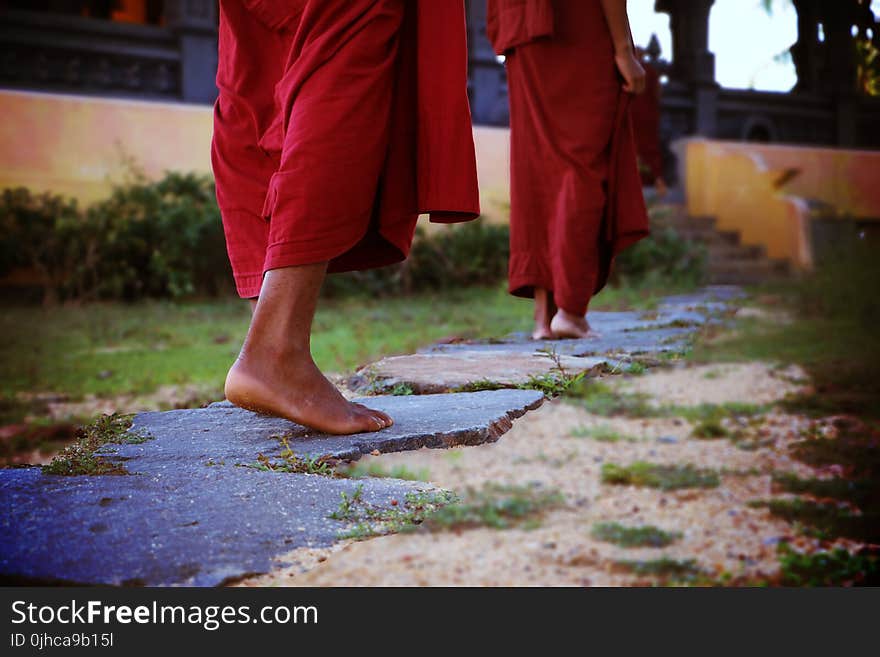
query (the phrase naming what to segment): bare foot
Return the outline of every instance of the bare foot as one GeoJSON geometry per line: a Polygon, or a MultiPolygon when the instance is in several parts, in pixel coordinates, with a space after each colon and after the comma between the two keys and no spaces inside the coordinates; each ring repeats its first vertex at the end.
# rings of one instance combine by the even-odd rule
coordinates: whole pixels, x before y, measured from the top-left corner
{"type": "Polygon", "coordinates": [[[556,338],[548,324],[548,326],[541,325],[536,327],[532,334],[532,340],[552,340],[556,338]]]}
{"type": "Polygon", "coordinates": [[[308,354],[298,357],[275,357],[266,359],[250,354],[240,356],[228,373],[225,385],[226,398],[236,406],[261,413],[285,418],[324,433],[339,434],[351,434],[376,431],[392,426],[393,420],[386,414],[346,400],[330,381],[323,376],[308,354]]]}
{"type": "Polygon", "coordinates": [[[560,308],[551,321],[551,329],[556,338],[569,338],[578,339],[599,338],[599,334],[592,330],[585,317],[574,315],[563,310],[560,308]]]}

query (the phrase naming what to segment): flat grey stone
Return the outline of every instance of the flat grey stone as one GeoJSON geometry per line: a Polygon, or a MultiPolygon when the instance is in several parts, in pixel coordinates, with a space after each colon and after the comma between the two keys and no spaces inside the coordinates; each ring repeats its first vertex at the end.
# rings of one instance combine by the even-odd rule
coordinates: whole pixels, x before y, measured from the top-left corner
{"type": "Polygon", "coordinates": [[[402,384],[407,386],[420,395],[465,389],[469,386],[492,385],[503,387],[514,387],[528,383],[532,378],[549,375],[560,365],[571,375],[603,371],[614,366],[621,366],[619,362],[609,358],[576,358],[569,356],[560,356],[557,362],[543,354],[521,351],[486,351],[461,349],[448,352],[423,353],[385,358],[363,369],[350,380],[350,384],[375,390],[388,390],[402,384]]]}
{"type": "Polygon", "coordinates": [[[45,476],[39,467],[0,470],[0,581],[156,586],[161,585],[213,586],[251,574],[265,573],[284,564],[284,555],[297,548],[330,546],[348,525],[328,517],[339,507],[342,492],[351,495],[361,485],[365,501],[390,508],[392,498],[403,502],[407,493],[425,489],[427,485],[390,479],[346,480],[313,475],[258,471],[231,465],[213,466],[180,463],[178,468],[170,467],[153,474],[126,476],[45,476]]]}
{"type": "Polygon", "coordinates": [[[601,358],[608,357],[624,362],[632,357],[679,351],[686,347],[688,336],[703,324],[719,321],[716,316],[729,308],[732,302],[743,296],[743,292],[735,286],[708,286],[694,293],[666,297],[654,311],[589,312],[587,318],[599,337],[585,340],[570,339],[533,341],[528,334],[513,334],[502,339],[434,345],[420,350],[419,354],[437,354],[476,353],[493,354],[500,359],[510,353],[530,354],[542,351],[552,351],[561,356],[601,358]]]}
{"type": "Polygon", "coordinates": [[[623,357],[679,351],[683,349],[692,330],[687,328],[669,328],[633,330],[634,324],[625,324],[612,328],[604,327],[597,322],[595,328],[601,337],[581,340],[577,339],[547,340],[535,341],[523,336],[512,336],[506,340],[489,343],[466,343],[435,345],[419,351],[423,354],[437,353],[476,352],[490,353],[498,355],[505,352],[530,353],[541,351],[553,351],[560,356],[588,357],[609,356],[623,357]]]}
{"type": "Polygon", "coordinates": [[[202,409],[138,414],[131,431],[152,437],[144,443],[106,446],[99,452],[107,459],[121,463],[130,475],[65,477],[43,474],[40,468],[0,469],[0,580],[69,582],[83,584],[212,585],[278,567],[284,554],[297,548],[329,546],[347,525],[328,517],[339,506],[342,491],[350,495],[362,484],[365,501],[390,507],[392,498],[402,502],[407,493],[429,488],[426,484],[387,479],[345,480],[313,475],[255,470],[259,454],[274,460],[284,451],[278,436],[285,436],[292,451],[300,457],[355,459],[366,453],[494,442],[512,426],[512,420],[542,403],[543,394],[526,389],[455,394],[373,398],[362,400],[393,415],[395,426],[377,433],[342,436],[320,435],[292,422],[264,416],[221,403],[202,409]]]}
{"type": "Polygon", "coordinates": [[[107,446],[99,452],[109,460],[121,462],[128,472],[160,475],[164,472],[202,468],[207,461],[244,464],[255,464],[259,453],[274,459],[284,450],[279,438],[285,437],[292,452],[302,458],[327,458],[355,460],[374,451],[389,452],[427,448],[444,448],[493,442],[511,428],[514,419],[542,404],[543,394],[532,390],[498,390],[469,393],[408,396],[379,396],[355,400],[391,414],[395,421],[393,426],[378,432],[339,436],[318,433],[292,422],[247,411],[222,401],[203,409],[143,413],[135,416],[132,431],[151,434],[153,439],[143,443],[107,446]]]}

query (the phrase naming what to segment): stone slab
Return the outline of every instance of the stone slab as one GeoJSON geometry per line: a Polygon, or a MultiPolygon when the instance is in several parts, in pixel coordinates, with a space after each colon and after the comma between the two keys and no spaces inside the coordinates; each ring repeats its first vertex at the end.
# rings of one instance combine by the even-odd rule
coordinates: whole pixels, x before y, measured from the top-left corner
{"type": "MultiPolygon", "coordinates": [[[[557,366],[557,362],[544,355],[531,352],[503,351],[484,351],[463,349],[450,352],[423,353],[385,358],[365,368],[350,380],[350,385],[383,390],[391,389],[400,384],[408,385],[417,395],[454,391],[486,383],[507,387],[515,387],[529,382],[532,377],[550,374],[557,366]]],[[[559,363],[567,373],[574,374],[604,370],[611,367],[621,367],[621,361],[611,358],[580,358],[560,356],[559,363]]]]}
{"type": "Polygon", "coordinates": [[[736,286],[708,286],[693,293],[665,297],[654,311],[588,312],[588,319],[599,336],[584,340],[571,339],[534,341],[525,333],[513,334],[499,340],[433,345],[419,351],[420,354],[475,352],[494,354],[498,357],[512,353],[525,354],[551,350],[562,356],[581,357],[616,357],[625,361],[630,357],[678,351],[686,347],[688,336],[697,328],[709,322],[719,321],[718,315],[729,309],[731,303],[744,294],[736,286]]]}
{"type": "Polygon", "coordinates": [[[260,453],[272,459],[284,451],[278,437],[286,436],[290,450],[299,457],[355,460],[374,451],[389,452],[424,448],[444,448],[493,442],[511,428],[514,419],[541,405],[544,398],[540,392],[529,390],[500,390],[468,393],[410,396],[379,396],[355,400],[390,414],[396,422],[393,426],[378,432],[339,436],[318,433],[292,422],[243,410],[221,401],[203,409],[143,413],[134,417],[133,431],[150,434],[154,438],[144,443],[108,446],[99,452],[111,461],[120,461],[129,472],[161,475],[162,472],[201,468],[207,461],[246,464],[254,464],[260,453]]]}
{"type": "Polygon", "coordinates": [[[184,467],[163,469],[153,474],[125,476],[45,476],[39,467],[0,470],[0,583],[62,583],[154,586],[213,586],[251,574],[264,573],[284,563],[283,556],[296,548],[330,546],[347,525],[328,516],[339,507],[342,492],[351,495],[360,484],[364,500],[384,507],[427,485],[388,479],[347,480],[311,475],[260,471],[232,466],[206,466],[200,463],[184,467]]]}
{"type": "Polygon", "coordinates": [[[494,354],[498,357],[507,353],[525,353],[530,354],[542,351],[553,351],[560,356],[585,357],[605,356],[623,358],[646,354],[660,354],[665,352],[680,351],[685,347],[688,335],[692,333],[692,329],[684,328],[666,328],[637,330],[630,324],[614,329],[603,327],[597,323],[596,330],[600,332],[600,337],[581,340],[573,339],[534,341],[523,335],[514,335],[504,340],[490,343],[466,343],[434,345],[418,352],[422,354],[440,353],[475,352],[494,354]]]}
{"type": "Polygon", "coordinates": [[[426,484],[387,479],[346,480],[314,475],[264,471],[253,468],[260,453],[273,460],[284,450],[278,436],[285,436],[292,451],[300,457],[354,459],[371,452],[478,444],[496,440],[511,427],[513,419],[542,404],[543,394],[528,389],[455,394],[372,398],[362,400],[393,415],[396,424],[381,432],[343,436],[319,434],[291,422],[246,411],[223,402],[201,409],[138,414],[131,431],[151,438],[142,443],[104,446],[100,455],[124,465],[129,475],[64,477],[43,474],[41,468],[0,469],[0,580],[126,585],[215,585],[250,574],[268,572],[284,554],[300,547],[315,547],[331,545],[345,525],[328,517],[339,505],[342,491],[350,495],[362,484],[364,499],[376,505],[391,505],[391,499],[402,501],[407,493],[428,488],[426,484]]]}

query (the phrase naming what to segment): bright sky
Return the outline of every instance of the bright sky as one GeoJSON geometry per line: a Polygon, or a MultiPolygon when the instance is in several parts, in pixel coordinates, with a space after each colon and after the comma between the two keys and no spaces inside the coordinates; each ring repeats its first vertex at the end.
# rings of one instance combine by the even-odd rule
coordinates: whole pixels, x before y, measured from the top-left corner
{"type": "MultiPolygon", "coordinates": [[[[797,82],[794,67],[786,51],[797,39],[796,11],[789,0],[776,0],[772,16],[766,13],[759,0],[715,0],[710,17],[710,49],[716,55],[716,78],[723,86],[731,88],[750,88],[772,91],[787,91],[797,82]]],[[[628,4],[634,37],[638,45],[647,45],[652,34],[657,33],[665,59],[671,57],[671,40],[668,15],[654,13],[654,0],[629,0],[628,4]]],[[[880,15],[880,0],[872,0],[872,9],[876,15],[880,15]]]]}

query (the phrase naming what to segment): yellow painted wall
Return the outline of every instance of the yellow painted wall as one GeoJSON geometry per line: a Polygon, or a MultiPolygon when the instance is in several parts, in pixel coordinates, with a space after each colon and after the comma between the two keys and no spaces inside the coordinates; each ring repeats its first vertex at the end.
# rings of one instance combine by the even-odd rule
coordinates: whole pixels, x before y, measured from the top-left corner
{"type": "Polygon", "coordinates": [[[114,183],[122,182],[130,171],[125,162],[130,159],[149,177],[159,177],[167,170],[210,172],[211,108],[204,106],[90,98],[86,97],[2,91],[0,95],[0,188],[26,186],[35,191],[50,191],[76,198],[84,204],[107,197],[114,183]]]}
{"type": "MultiPolygon", "coordinates": [[[[108,196],[114,183],[123,182],[130,170],[126,162],[131,161],[149,177],[159,177],[167,170],[210,172],[210,144],[212,129],[212,110],[209,106],[134,101],[23,92],[0,91],[0,188],[24,186],[36,191],[48,191],[76,198],[84,205],[108,196]]],[[[484,215],[495,221],[506,221],[509,195],[509,133],[507,129],[476,127],[475,132],[479,177],[484,215]]]]}
{"type": "Polygon", "coordinates": [[[695,138],[682,140],[675,145],[683,171],[688,212],[691,216],[715,216],[719,228],[739,232],[744,244],[764,245],[770,257],[788,260],[798,268],[812,267],[812,249],[810,243],[809,211],[806,199],[818,200],[835,207],[841,216],[847,215],[880,220],[880,152],[843,150],[826,148],[785,146],[716,141],[695,138]]]}

